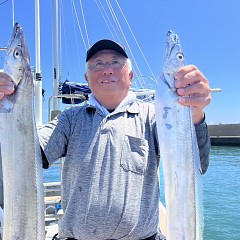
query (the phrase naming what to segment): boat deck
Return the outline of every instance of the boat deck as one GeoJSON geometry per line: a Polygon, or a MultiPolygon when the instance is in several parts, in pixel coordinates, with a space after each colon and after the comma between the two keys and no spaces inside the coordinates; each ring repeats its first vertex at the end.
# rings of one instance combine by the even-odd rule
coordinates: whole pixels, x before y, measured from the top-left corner
{"type": "Polygon", "coordinates": [[[61,218],[62,214],[62,210],[60,205],[61,201],[61,182],[47,182],[49,183],[44,183],[44,190],[45,198],[44,196],[45,206],[45,240],[52,240],[54,235],[59,232],[58,231],[58,220],[61,218]]]}

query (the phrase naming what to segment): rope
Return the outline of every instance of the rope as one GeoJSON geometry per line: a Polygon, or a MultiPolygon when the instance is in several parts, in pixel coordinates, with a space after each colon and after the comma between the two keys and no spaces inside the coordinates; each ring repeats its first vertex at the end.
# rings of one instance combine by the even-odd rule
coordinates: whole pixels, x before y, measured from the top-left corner
{"type": "MultiPolygon", "coordinates": [[[[132,57],[133,62],[134,62],[138,72],[136,75],[139,76],[139,75],[141,76],[142,75],[135,58],[131,49],[125,36],[118,20],[115,13],[109,0],[106,0],[107,3],[110,11],[117,27],[118,27],[119,31],[123,37],[124,41],[126,44],[129,50],[132,57]]],[[[145,85],[144,80],[143,83],[141,82],[140,81],[141,87],[145,87],[142,85],[145,85]]]]}
{"type": "MultiPolygon", "coordinates": [[[[137,76],[142,75],[135,58],[133,53],[128,43],[127,38],[126,38],[124,33],[119,22],[112,6],[110,2],[110,1],[107,0],[107,3],[110,11],[117,27],[118,27],[119,31],[123,38],[123,40],[126,44],[132,57],[133,63],[134,63],[136,67],[135,71],[137,76]]],[[[143,88],[143,85],[141,81],[140,83],[142,86],[143,88]]]]}
{"type": "Polygon", "coordinates": [[[116,36],[117,36],[117,35],[116,31],[111,22],[105,10],[104,9],[102,4],[100,0],[97,3],[97,0],[95,0],[96,3],[103,18],[109,30],[111,35],[112,35],[113,40],[116,41],[113,33],[114,32],[116,36]]]}
{"type": "MultiPolygon", "coordinates": [[[[79,47],[79,44],[77,42],[77,37],[76,24],[74,20],[74,11],[73,4],[71,10],[72,8],[72,16],[73,20],[74,28],[75,41],[77,53],[79,53],[79,54],[77,54],[78,63],[79,65],[79,69],[81,69],[80,54],[79,47]]],[[[86,45],[85,48],[86,50],[86,45]]]]}
{"type": "Polygon", "coordinates": [[[156,80],[152,70],[142,50],[132,30],[122,10],[117,0],[115,0],[120,11],[121,12],[124,19],[134,39],[144,59],[144,60],[146,63],[152,75],[154,81],[156,84],[156,80]]]}
{"type": "Polygon", "coordinates": [[[0,4],[1,5],[7,2],[9,0],[6,0],[2,2],[0,4]]]}
{"type": "Polygon", "coordinates": [[[83,19],[84,26],[87,40],[88,44],[88,48],[90,48],[90,46],[88,34],[87,30],[86,25],[84,14],[82,5],[82,1],[80,0],[80,5],[83,19]]]}
{"type": "Polygon", "coordinates": [[[65,60],[67,64],[65,65],[69,66],[69,58],[67,46],[66,33],[65,28],[66,30],[65,25],[65,17],[63,5],[62,4],[61,12],[63,29],[63,33],[65,49],[66,56],[65,60]]]}
{"type": "MultiPolygon", "coordinates": [[[[146,77],[142,77],[142,74],[139,66],[135,58],[132,50],[124,33],[121,25],[116,13],[116,9],[117,7],[128,28],[147,66],[150,72],[153,77],[149,77],[150,81],[155,83],[156,81],[152,70],[131,28],[129,22],[128,22],[118,1],[119,0],[115,0],[116,3],[115,10],[110,0],[106,0],[106,7],[101,0],[94,0],[102,16],[104,21],[107,26],[114,41],[123,42],[129,51],[132,61],[133,65],[133,69],[136,75],[136,79],[133,83],[133,85],[137,85],[138,88],[146,88],[146,82],[149,82],[146,77]],[[105,10],[107,6],[107,11],[105,10]]],[[[83,6],[82,0],[80,0],[80,6],[83,22],[85,34],[84,34],[79,20],[79,16],[76,9],[75,0],[71,0],[71,5],[73,21],[76,46],[77,53],[79,53],[79,44],[77,44],[78,40],[77,33],[79,29],[82,40],[84,46],[87,51],[90,46],[89,38],[84,9],[83,6]]],[[[59,13],[61,29],[64,24],[63,11],[62,1],[60,1],[60,15],[59,13]]],[[[60,79],[62,76],[62,39],[60,38],[60,69],[60,79]]],[[[64,28],[64,38],[66,42],[65,26],[64,28]]],[[[79,58],[81,54],[77,54],[78,61],[80,62],[79,58]]],[[[66,48],[66,52],[68,55],[68,51],[66,48]]],[[[60,36],[62,33],[60,31],[60,36]]]]}
{"type": "Polygon", "coordinates": [[[82,31],[79,21],[77,14],[75,5],[74,0],[72,0],[73,7],[75,15],[78,25],[79,30],[81,35],[84,46],[87,52],[88,47],[86,45],[82,31]]]}
{"type": "Polygon", "coordinates": [[[58,237],[58,233],[57,233],[53,236],[52,240],[58,240],[57,235],[58,237]]]}

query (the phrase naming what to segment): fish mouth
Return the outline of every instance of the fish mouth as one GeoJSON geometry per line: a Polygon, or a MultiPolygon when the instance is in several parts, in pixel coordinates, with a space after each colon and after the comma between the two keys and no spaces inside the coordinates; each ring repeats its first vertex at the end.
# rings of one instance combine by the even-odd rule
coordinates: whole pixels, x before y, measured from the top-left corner
{"type": "Polygon", "coordinates": [[[169,59],[171,55],[173,50],[177,44],[180,44],[180,41],[178,35],[176,34],[171,30],[170,29],[167,33],[166,42],[167,45],[166,50],[165,59],[169,59]]]}
{"type": "Polygon", "coordinates": [[[15,23],[12,35],[7,47],[7,49],[11,49],[12,46],[15,39],[19,38],[20,35],[22,30],[21,26],[17,23],[15,23]]]}
{"type": "Polygon", "coordinates": [[[12,35],[9,41],[7,46],[7,50],[6,55],[12,54],[16,48],[17,48],[21,49],[22,55],[27,62],[30,62],[30,54],[26,44],[26,41],[24,35],[23,30],[20,24],[19,23],[15,23],[13,30],[12,35]]]}

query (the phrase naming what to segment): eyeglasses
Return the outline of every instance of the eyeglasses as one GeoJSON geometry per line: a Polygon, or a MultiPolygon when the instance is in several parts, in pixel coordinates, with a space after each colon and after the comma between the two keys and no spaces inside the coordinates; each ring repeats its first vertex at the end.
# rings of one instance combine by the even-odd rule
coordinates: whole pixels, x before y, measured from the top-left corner
{"type": "Polygon", "coordinates": [[[126,61],[121,60],[117,59],[116,59],[114,60],[113,60],[109,62],[98,61],[91,64],[90,64],[89,68],[91,68],[89,69],[95,72],[103,70],[107,65],[108,64],[110,65],[112,69],[119,70],[120,70],[126,65],[126,61]]]}

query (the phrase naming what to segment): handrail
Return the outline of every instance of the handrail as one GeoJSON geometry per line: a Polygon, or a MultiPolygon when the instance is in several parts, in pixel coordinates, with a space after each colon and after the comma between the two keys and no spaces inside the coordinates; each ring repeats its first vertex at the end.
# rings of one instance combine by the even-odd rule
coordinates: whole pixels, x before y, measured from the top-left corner
{"type": "Polygon", "coordinates": [[[66,98],[75,99],[79,99],[86,100],[86,97],[82,94],[61,94],[59,95],[54,95],[49,98],[48,103],[48,121],[52,120],[51,119],[51,100],[54,98],[66,98]]]}

